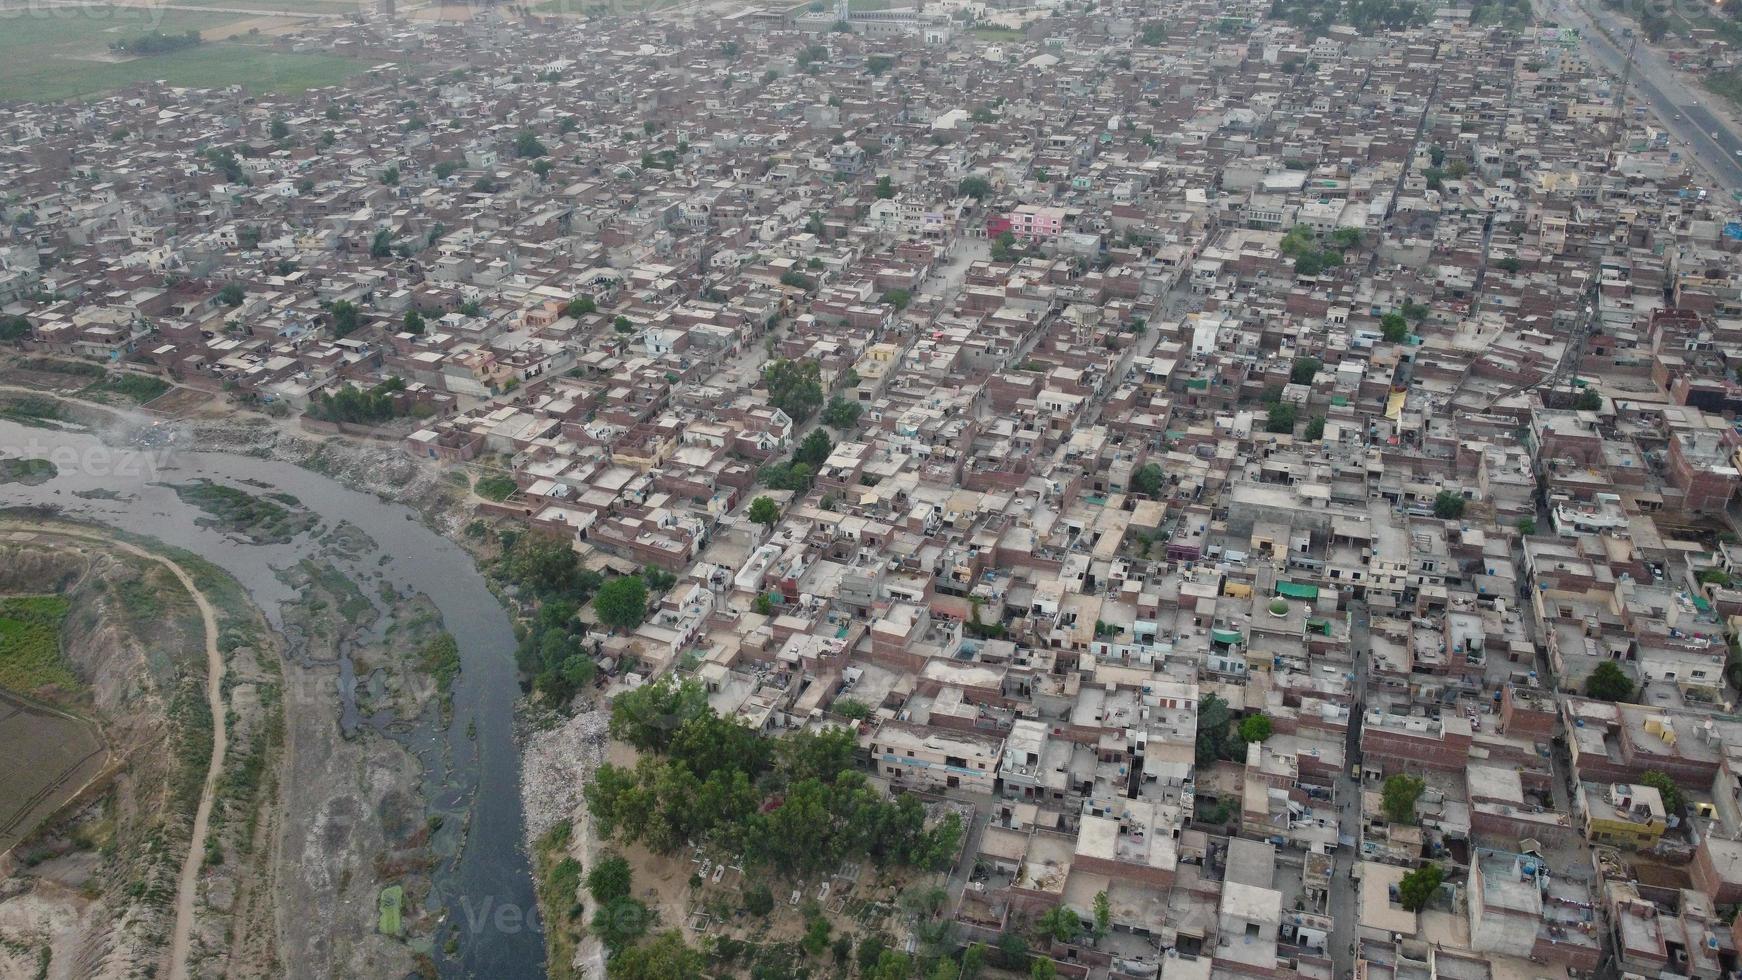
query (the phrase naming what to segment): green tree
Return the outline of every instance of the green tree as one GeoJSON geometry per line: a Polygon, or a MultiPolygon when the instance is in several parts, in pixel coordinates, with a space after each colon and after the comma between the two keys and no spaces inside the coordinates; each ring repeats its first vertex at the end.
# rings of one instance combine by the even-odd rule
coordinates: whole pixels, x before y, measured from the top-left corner
{"type": "Polygon", "coordinates": [[[1401,880],[1398,887],[1400,904],[1406,909],[1412,912],[1419,912],[1425,908],[1444,880],[1444,869],[1437,864],[1431,862],[1406,874],[1401,880]]]}
{"type": "Polygon", "coordinates": [[[1307,441],[1317,441],[1323,438],[1327,420],[1324,415],[1318,415],[1310,419],[1305,428],[1303,436],[1307,441]]]}
{"type": "Polygon", "coordinates": [[[643,622],[646,616],[647,592],[645,581],[640,575],[628,575],[610,579],[600,588],[594,600],[594,606],[600,622],[615,629],[632,630],[643,622]]]}
{"type": "Polygon", "coordinates": [[[1093,899],[1094,935],[1097,940],[1104,938],[1110,930],[1110,922],[1111,910],[1109,894],[1105,889],[1097,892],[1093,899]]]}
{"type": "Polygon", "coordinates": [[[1154,463],[1146,463],[1133,472],[1131,482],[1134,491],[1148,497],[1159,498],[1163,487],[1164,474],[1160,466],[1154,463]]]}
{"type": "Polygon", "coordinates": [[[1461,494],[1450,490],[1441,490],[1436,494],[1433,504],[1433,513],[1438,518],[1446,520],[1452,520],[1460,518],[1465,510],[1467,501],[1461,494]]]}
{"type": "Polygon", "coordinates": [[[246,293],[245,287],[241,284],[232,282],[225,285],[220,289],[218,296],[221,302],[230,307],[239,307],[245,299],[246,293]]]}
{"type": "Polygon", "coordinates": [[[1228,757],[1229,730],[1231,715],[1227,702],[1218,695],[1211,694],[1203,698],[1199,703],[1195,749],[1197,765],[1205,769],[1217,761],[1228,757]]]}
{"type": "Polygon", "coordinates": [[[863,408],[859,403],[845,399],[839,396],[833,396],[823,413],[822,420],[829,427],[844,431],[853,429],[857,424],[863,412],[863,408]]]}
{"type": "Polygon", "coordinates": [[[340,300],[333,303],[329,310],[333,323],[333,330],[335,337],[343,337],[355,331],[360,324],[360,311],[352,302],[340,300]]]}
{"type": "Polygon", "coordinates": [[[651,915],[644,904],[632,898],[625,897],[597,906],[589,924],[591,931],[615,955],[629,949],[646,931],[651,922],[651,915]]]}
{"type": "Polygon", "coordinates": [[[762,524],[771,528],[780,520],[780,508],[773,499],[765,496],[759,496],[752,503],[749,509],[749,517],[753,522],[762,524]]]}
{"type": "Polygon", "coordinates": [[[373,235],[369,251],[372,258],[386,258],[392,255],[392,239],[390,230],[386,228],[381,228],[373,235]]]}
{"type": "Polygon", "coordinates": [[[1036,921],[1036,926],[1042,935],[1048,936],[1059,943],[1072,943],[1082,931],[1081,921],[1076,912],[1063,904],[1053,907],[1036,921]]]}
{"type": "Polygon", "coordinates": [[[611,705],[610,736],[644,751],[665,751],[682,725],[691,719],[709,712],[706,692],[693,681],[677,683],[668,675],[617,696],[611,705]]]}
{"type": "Polygon", "coordinates": [[[1359,229],[1351,227],[1342,227],[1336,229],[1332,232],[1331,239],[1332,244],[1340,250],[1347,251],[1356,247],[1360,244],[1362,235],[1359,229]]]}
{"type": "Polygon", "coordinates": [[[1604,660],[1597,665],[1586,679],[1584,687],[1586,695],[1594,699],[1612,702],[1627,702],[1632,699],[1634,692],[1634,684],[1617,663],[1611,660],[1604,660]]]}
{"type": "Polygon", "coordinates": [[[706,975],[706,961],[700,952],[686,945],[678,930],[667,930],[650,941],[620,951],[607,962],[607,977],[611,980],[692,980],[706,975]]]}
{"type": "Polygon", "coordinates": [[[1322,366],[1322,362],[1316,358],[1310,357],[1297,357],[1291,366],[1290,381],[1296,384],[1310,384],[1322,366]]]}
{"type": "Polygon", "coordinates": [[[971,197],[977,200],[983,200],[991,191],[990,183],[984,178],[977,176],[971,176],[962,179],[958,185],[958,193],[964,196],[971,197]]]}
{"type": "Polygon", "coordinates": [[[832,441],[823,429],[818,428],[809,433],[796,450],[793,457],[793,462],[809,466],[814,470],[822,465],[829,457],[834,447],[832,441]]]}
{"type": "Polygon", "coordinates": [[[877,199],[889,199],[895,197],[895,191],[892,185],[892,180],[890,176],[884,175],[877,180],[874,192],[877,199]]]}
{"type": "Polygon", "coordinates": [[[405,314],[403,320],[403,332],[420,335],[424,333],[425,327],[425,320],[421,313],[415,309],[408,309],[405,314]]]}
{"type": "Polygon", "coordinates": [[[1535,534],[1537,529],[1534,519],[1527,517],[1518,519],[1516,525],[1517,529],[1521,535],[1529,536],[1535,534]]]}
{"type": "Polygon", "coordinates": [[[570,317],[578,319],[583,316],[589,315],[596,312],[597,308],[595,300],[591,296],[581,295],[570,301],[564,309],[565,314],[570,317]]]}
{"type": "Polygon", "coordinates": [[[547,154],[548,150],[532,131],[527,130],[519,133],[515,140],[515,152],[517,157],[524,159],[541,157],[547,154]]]}
{"type": "Polygon", "coordinates": [[[1043,956],[1035,958],[1031,961],[1029,973],[1031,980],[1054,980],[1057,976],[1057,967],[1052,959],[1043,956]]]}
{"type": "Polygon", "coordinates": [[[782,358],[765,365],[762,376],[763,384],[769,394],[769,404],[783,411],[796,422],[802,422],[824,404],[824,398],[819,363],[813,359],[793,360],[782,358]]]}
{"type": "Polygon", "coordinates": [[[1383,339],[1388,342],[1397,343],[1401,342],[1408,336],[1408,325],[1403,314],[1395,312],[1388,312],[1381,319],[1381,330],[1383,339]]]}
{"type": "Polygon", "coordinates": [[[27,317],[20,315],[0,315],[0,342],[17,343],[31,336],[31,324],[27,317]]]}
{"type": "Polygon", "coordinates": [[[1387,778],[1382,787],[1381,802],[1383,811],[1390,822],[1402,824],[1413,824],[1416,819],[1415,806],[1425,789],[1425,782],[1421,778],[1404,773],[1397,773],[1387,778]]]}
{"type": "Polygon", "coordinates": [[[1240,740],[1248,743],[1255,742],[1263,742],[1269,738],[1273,730],[1273,723],[1269,716],[1261,713],[1242,718],[1239,727],[1240,740]]]}
{"type": "Polygon", "coordinates": [[[1295,428],[1297,412],[1296,406],[1292,403],[1278,401],[1271,404],[1265,423],[1265,431],[1280,434],[1291,434],[1295,428]]]}
{"type": "Polygon", "coordinates": [[[756,917],[763,917],[769,915],[774,909],[774,900],[771,890],[765,883],[754,883],[746,886],[742,894],[742,905],[747,913],[756,917]]]}
{"type": "Polygon", "coordinates": [[[590,894],[597,903],[608,903],[629,896],[632,882],[632,872],[627,860],[620,856],[613,854],[602,859],[587,873],[586,884],[590,894]]]}
{"type": "Polygon", "coordinates": [[[1638,782],[1643,785],[1652,787],[1659,791],[1666,813],[1672,816],[1679,816],[1685,802],[1684,797],[1679,787],[1670,776],[1659,770],[1649,770],[1638,776],[1638,782]]]}
{"type": "Polygon", "coordinates": [[[627,316],[619,315],[613,319],[613,329],[618,333],[625,334],[633,332],[635,328],[634,323],[627,316]]]}
{"type": "Polygon", "coordinates": [[[882,302],[892,305],[898,310],[903,310],[911,303],[911,292],[905,289],[896,288],[886,291],[881,298],[882,302]]]}
{"type": "Polygon", "coordinates": [[[454,160],[443,160],[437,162],[434,166],[433,171],[436,177],[441,180],[445,180],[461,169],[461,163],[454,160]]]}
{"type": "Polygon", "coordinates": [[[1603,406],[1602,396],[1595,388],[1587,387],[1582,390],[1575,403],[1575,409],[1582,411],[1600,411],[1603,406]]]}

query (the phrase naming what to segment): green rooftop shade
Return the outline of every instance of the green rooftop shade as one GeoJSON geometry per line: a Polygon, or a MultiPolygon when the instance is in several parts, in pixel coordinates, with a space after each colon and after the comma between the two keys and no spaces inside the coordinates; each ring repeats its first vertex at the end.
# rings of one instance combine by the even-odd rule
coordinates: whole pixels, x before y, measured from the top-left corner
{"type": "Polygon", "coordinates": [[[1196,378],[1187,380],[1186,385],[1187,389],[1200,390],[1206,390],[1209,386],[1209,379],[1205,378],[1196,378]]]}
{"type": "Polygon", "coordinates": [[[1212,638],[1214,642],[1232,645],[1242,642],[1242,636],[1238,631],[1230,630],[1212,629],[1212,638]]]}
{"type": "Polygon", "coordinates": [[[1309,619],[1307,622],[1307,627],[1309,631],[1318,633],[1325,636],[1330,636],[1332,633],[1332,624],[1329,620],[1323,619],[1309,619]]]}
{"type": "Polygon", "coordinates": [[[1289,598],[1312,601],[1318,599],[1319,589],[1315,585],[1299,584],[1287,581],[1281,581],[1276,586],[1278,594],[1289,598]]]}

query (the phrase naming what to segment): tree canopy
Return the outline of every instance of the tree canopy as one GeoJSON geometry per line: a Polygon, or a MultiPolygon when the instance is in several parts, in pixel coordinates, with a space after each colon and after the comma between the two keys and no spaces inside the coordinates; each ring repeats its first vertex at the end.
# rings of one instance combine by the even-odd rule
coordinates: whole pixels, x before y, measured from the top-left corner
{"type": "Polygon", "coordinates": [[[1419,777],[1399,772],[1387,778],[1382,788],[1382,808],[1388,820],[1394,823],[1413,824],[1416,819],[1415,806],[1425,787],[1425,782],[1419,777]]]}
{"type": "Polygon", "coordinates": [[[1404,875],[1398,886],[1400,904],[1406,909],[1412,912],[1419,912],[1425,908],[1444,880],[1444,869],[1439,865],[1431,862],[1404,875]]]}
{"type": "Polygon", "coordinates": [[[631,630],[640,625],[646,616],[647,590],[645,579],[639,575],[627,575],[608,580],[599,589],[594,601],[594,607],[600,622],[617,629],[631,630]]]}
{"type": "Polygon", "coordinates": [[[1634,692],[1634,684],[1618,664],[1610,660],[1604,660],[1597,665],[1586,679],[1584,688],[1586,695],[1592,698],[1612,702],[1626,702],[1631,700],[1634,692]]]}
{"type": "Polygon", "coordinates": [[[751,504],[748,515],[751,521],[771,527],[779,521],[780,515],[779,507],[773,499],[765,496],[758,496],[751,504]]]}
{"type": "Polygon", "coordinates": [[[781,409],[796,422],[802,422],[824,404],[824,397],[819,363],[813,359],[795,360],[780,358],[764,366],[762,380],[769,394],[769,404],[781,409]]]}
{"type": "Polygon", "coordinates": [[[808,875],[834,868],[843,860],[868,859],[877,864],[944,870],[954,861],[964,828],[953,814],[927,829],[924,808],[917,798],[903,793],[890,800],[855,770],[856,734],[845,728],[767,738],[736,719],[721,718],[707,706],[705,693],[691,681],[676,685],[667,678],[620,696],[612,708],[611,732],[644,752],[634,769],[605,764],[584,792],[603,836],[625,843],[638,842],[659,853],[670,853],[693,842],[715,845],[723,852],[741,854],[750,865],[784,874],[808,875]]]}

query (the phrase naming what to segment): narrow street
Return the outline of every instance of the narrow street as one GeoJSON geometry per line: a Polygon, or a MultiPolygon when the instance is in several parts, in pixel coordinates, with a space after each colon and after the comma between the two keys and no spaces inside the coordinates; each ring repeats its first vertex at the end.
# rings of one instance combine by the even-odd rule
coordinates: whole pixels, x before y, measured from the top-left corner
{"type": "Polygon", "coordinates": [[[1353,949],[1357,937],[1358,910],[1356,898],[1358,885],[1350,875],[1359,858],[1362,782],[1349,774],[1360,770],[1360,734],[1368,670],[1367,651],[1370,640],[1370,613],[1364,601],[1352,599],[1348,605],[1350,620],[1350,642],[1354,660],[1353,701],[1351,705],[1343,770],[1338,777],[1335,793],[1338,816],[1339,845],[1334,853],[1327,914],[1333,919],[1329,951],[1337,978],[1352,977],[1355,963],[1353,949]]]}

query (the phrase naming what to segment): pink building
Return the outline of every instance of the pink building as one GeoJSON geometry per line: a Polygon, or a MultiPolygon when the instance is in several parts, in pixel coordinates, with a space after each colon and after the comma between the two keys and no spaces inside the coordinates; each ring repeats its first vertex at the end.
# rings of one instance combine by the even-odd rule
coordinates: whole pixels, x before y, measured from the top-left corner
{"type": "Polygon", "coordinates": [[[1009,212],[1010,230],[1019,237],[1037,239],[1054,237],[1062,231],[1066,213],[1064,208],[1029,205],[1021,205],[1009,212]]]}

